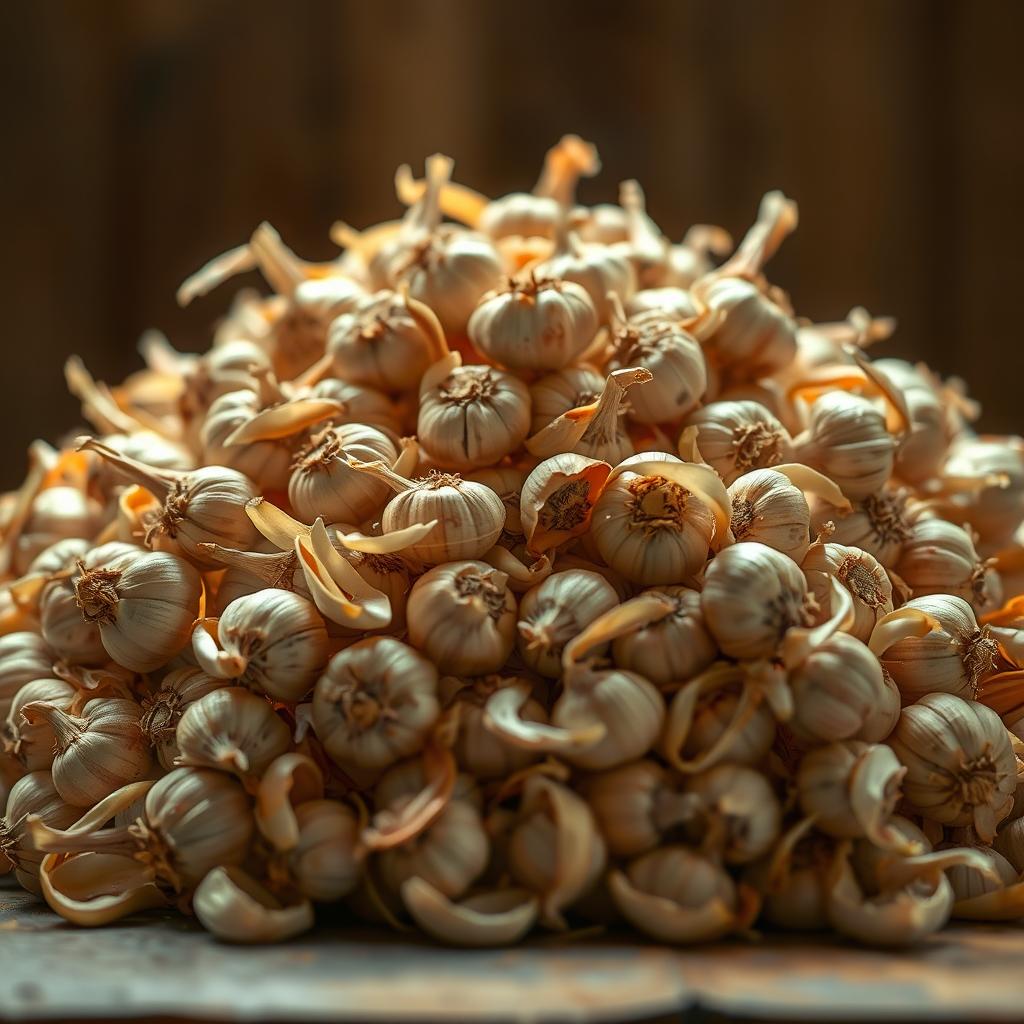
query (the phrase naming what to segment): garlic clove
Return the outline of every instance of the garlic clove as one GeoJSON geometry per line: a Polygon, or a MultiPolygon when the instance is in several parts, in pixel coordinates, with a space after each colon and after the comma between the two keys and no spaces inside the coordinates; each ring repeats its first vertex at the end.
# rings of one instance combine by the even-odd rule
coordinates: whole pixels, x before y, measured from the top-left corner
{"type": "Polygon", "coordinates": [[[523,889],[505,889],[473,895],[454,903],[421,878],[411,878],[402,885],[401,893],[404,904],[420,928],[439,941],[455,946],[474,947],[506,946],[518,943],[533,927],[539,915],[539,899],[523,889]]]}
{"type": "Polygon", "coordinates": [[[279,942],[294,937],[314,927],[314,914],[312,905],[307,899],[292,905],[284,905],[264,886],[239,867],[217,867],[210,871],[196,889],[193,899],[193,907],[197,917],[206,929],[222,941],[249,944],[279,942]]]}

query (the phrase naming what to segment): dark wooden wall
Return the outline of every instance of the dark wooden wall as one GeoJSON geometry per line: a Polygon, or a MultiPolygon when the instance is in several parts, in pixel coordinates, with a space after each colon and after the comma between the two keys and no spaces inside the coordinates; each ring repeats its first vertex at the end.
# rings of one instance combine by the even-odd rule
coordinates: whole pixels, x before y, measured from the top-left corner
{"type": "Polygon", "coordinates": [[[1,13],[3,154],[0,185],[3,378],[1,483],[10,486],[23,473],[24,447],[35,436],[52,436],[75,422],[74,404],[62,393],[61,364],[78,351],[99,376],[117,379],[136,366],[135,339],[152,324],[183,348],[199,348],[226,292],[181,312],[172,301],[176,284],[210,255],[243,240],[261,218],[271,220],[298,251],[320,259],[334,254],[325,229],[339,215],[358,225],[394,215],[393,169],[440,149],[456,157],[458,179],[492,194],[533,184],[544,149],[567,130],[597,142],[606,171],[582,189],[583,200],[612,198],[617,181],[635,175],[646,186],[651,212],[674,237],[694,219],[721,223],[737,234],[750,222],[762,191],[779,186],[800,201],[802,227],[773,264],[773,276],[791,291],[801,313],[838,319],[855,303],[900,318],[900,331],[887,349],[967,377],[993,431],[1022,430],[1024,275],[1022,3],[981,0],[629,0],[290,0],[8,0],[1,13]]]}

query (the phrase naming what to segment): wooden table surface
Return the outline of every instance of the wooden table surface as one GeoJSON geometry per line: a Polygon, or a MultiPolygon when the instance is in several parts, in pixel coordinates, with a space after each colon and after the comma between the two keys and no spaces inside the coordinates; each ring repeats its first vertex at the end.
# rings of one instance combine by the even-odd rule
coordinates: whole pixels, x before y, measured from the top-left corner
{"type": "Polygon", "coordinates": [[[252,1021],[521,1019],[530,1021],[675,1020],[1009,1020],[1024,1017],[1024,927],[964,926],[950,928],[914,951],[897,953],[866,950],[825,937],[799,938],[766,936],[756,941],[723,943],[698,950],[665,948],[625,938],[601,938],[575,944],[544,938],[513,950],[485,951],[451,950],[384,933],[323,925],[315,934],[281,946],[242,948],[219,944],[181,916],[154,912],[102,930],[75,929],[24,894],[0,889],[0,1020],[155,1018],[252,1021]]]}

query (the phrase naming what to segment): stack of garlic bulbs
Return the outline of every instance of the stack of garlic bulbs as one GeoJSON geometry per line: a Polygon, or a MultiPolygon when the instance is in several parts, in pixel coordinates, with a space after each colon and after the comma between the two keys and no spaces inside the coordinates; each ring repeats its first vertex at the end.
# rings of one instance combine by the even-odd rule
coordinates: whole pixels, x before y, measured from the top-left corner
{"type": "Polygon", "coordinates": [[[453,181],[451,160],[431,156],[422,181],[404,167],[395,179],[405,218],[364,230],[334,226],[341,256],[326,265],[302,261],[268,224],[184,283],[179,299],[191,303],[241,271],[259,270],[271,292],[240,291],[202,356],[182,355],[154,335],[141,346],[146,366],[117,387],[101,384],[74,358],[65,373],[89,426],[56,448],[36,441],[23,487],[0,501],[0,720],[5,724],[0,864],[69,921],[96,926],[146,908],[176,906],[228,941],[278,941],[312,928],[316,905],[342,903],[345,914],[463,945],[511,944],[537,929],[634,928],[667,943],[698,943],[759,928],[829,929],[871,944],[910,944],[957,918],[1024,917],[1024,486],[1024,440],[975,434],[976,405],[924,366],[867,354],[894,326],[856,309],[840,324],[802,322],[763,267],[798,222],[795,203],[773,191],[737,248],[722,229],[699,225],[674,245],[648,216],[638,183],[622,184],[617,205],[578,206],[575,184],[599,170],[595,148],[570,135],[550,150],[535,190],[491,200],[453,181]]]}

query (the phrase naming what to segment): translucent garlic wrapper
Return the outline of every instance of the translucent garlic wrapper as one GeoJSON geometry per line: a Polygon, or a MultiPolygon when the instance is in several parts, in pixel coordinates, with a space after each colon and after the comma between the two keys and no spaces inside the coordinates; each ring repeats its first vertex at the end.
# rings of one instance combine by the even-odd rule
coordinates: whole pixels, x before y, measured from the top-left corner
{"type": "Polygon", "coordinates": [[[697,428],[696,442],[703,458],[722,478],[727,486],[744,474],[756,469],[763,469],[790,462],[792,455],[792,441],[784,426],[761,404],[751,401],[717,401],[704,406],[688,418],[685,425],[697,428]]]}

